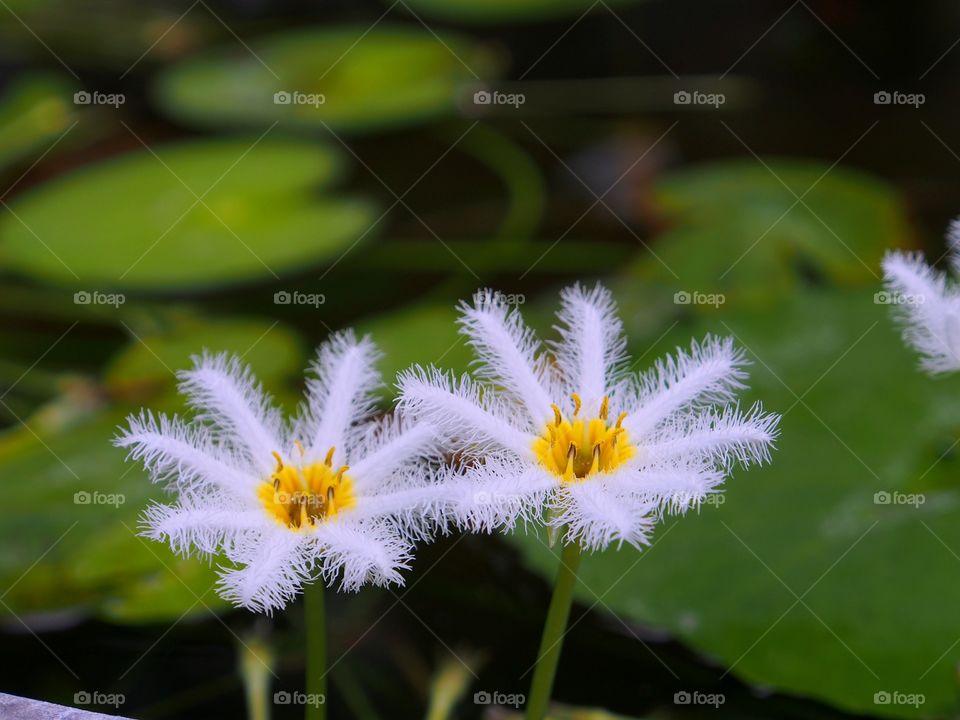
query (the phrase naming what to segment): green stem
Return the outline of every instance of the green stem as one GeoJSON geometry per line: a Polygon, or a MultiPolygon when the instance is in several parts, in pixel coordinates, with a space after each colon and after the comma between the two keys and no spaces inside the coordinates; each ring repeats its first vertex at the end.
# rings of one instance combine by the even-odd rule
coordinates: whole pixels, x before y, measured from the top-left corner
{"type": "Polygon", "coordinates": [[[327,671],[326,630],[324,599],[324,585],[321,579],[305,588],[304,599],[307,639],[306,684],[307,702],[305,706],[305,720],[323,720],[326,716],[326,675],[327,671]]]}
{"type": "Polygon", "coordinates": [[[581,548],[579,542],[570,542],[564,546],[545,623],[540,647],[527,702],[526,720],[541,720],[545,717],[552,690],[577,579],[577,571],[581,557],[581,548]]]}

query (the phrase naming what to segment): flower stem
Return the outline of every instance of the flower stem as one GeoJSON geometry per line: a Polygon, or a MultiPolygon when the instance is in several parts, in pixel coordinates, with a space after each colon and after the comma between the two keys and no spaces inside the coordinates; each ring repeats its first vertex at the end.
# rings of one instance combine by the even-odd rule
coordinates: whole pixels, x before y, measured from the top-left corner
{"type": "Polygon", "coordinates": [[[577,580],[577,571],[581,557],[581,545],[577,542],[571,542],[564,545],[543,632],[541,643],[527,702],[526,720],[541,720],[545,717],[552,690],[572,601],[573,593],[577,580]]]}
{"type": "Polygon", "coordinates": [[[324,599],[324,585],[321,579],[305,588],[304,599],[307,639],[306,684],[307,701],[305,705],[305,720],[323,720],[326,716],[326,661],[326,629],[324,599]]]}

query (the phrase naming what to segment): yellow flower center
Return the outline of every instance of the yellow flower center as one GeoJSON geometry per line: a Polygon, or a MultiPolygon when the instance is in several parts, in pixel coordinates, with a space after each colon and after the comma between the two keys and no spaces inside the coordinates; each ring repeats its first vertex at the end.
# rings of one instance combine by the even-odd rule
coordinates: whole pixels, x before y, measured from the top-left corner
{"type": "Polygon", "coordinates": [[[566,419],[556,405],[552,405],[555,416],[554,421],[547,424],[545,432],[534,441],[533,449],[541,464],[565,482],[578,482],[598,473],[609,473],[635,454],[635,447],[630,444],[627,431],[621,424],[628,413],[622,413],[613,425],[608,424],[609,399],[605,396],[597,417],[588,420],[578,416],[582,405],[579,395],[572,394],[576,409],[571,419],[566,419]]]}
{"type": "MultiPolygon", "coordinates": [[[[293,530],[309,529],[339,512],[355,505],[352,479],[345,474],[349,466],[343,466],[335,470],[332,466],[334,448],[330,448],[324,462],[298,466],[285,464],[278,452],[272,453],[277,461],[277,467],[268,480],[263,482],[258,489],[258,495],[266,511],[281,523],[293,530]]],[[[297,443],[302,455],[303,448],[297,443]]]]}

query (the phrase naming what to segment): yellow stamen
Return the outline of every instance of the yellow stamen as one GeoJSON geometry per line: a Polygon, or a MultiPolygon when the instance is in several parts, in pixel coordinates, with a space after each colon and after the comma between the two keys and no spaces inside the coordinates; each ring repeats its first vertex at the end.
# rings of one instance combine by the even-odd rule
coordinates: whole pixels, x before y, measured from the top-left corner
{"type": "Polygon", "coordinates": [[[551,406],[553,410],[555,417],[555,425],[559,426],[562,421],[562,415],[560,410],[557,405],[553,404],[551,406]]]}
{"type": "MultiPolygon", "coordinates": [[[[285,464],[278,452],[273,453],[278,466],[269,479],[265,480],[258,489],[258,495],[266,511],[282,524],[294,531],[309,530],[336,514],[354,506],[356,502],[352,480],[347,473],[350,466],[344,465],[335,471],[332,465],[334,448],[330,448],[323,463],[314,463],[300,466],[285,464]]],[[[305,454],[300,443],[295,443],[301,454],[305,454]]]]}
{"type": "Polygon", "coordinates": [[[542,435],[534,441],[533,449],[541,464],[564,482],[578,482],[600,473],[610,473],[635,454],[636,448],[630,443],[628,433],[622,424],[627,414],[622,412],[613,426],[609,425],[609,399],[604,397],[596,418],[581,418],[579,414],[583,406],[580,396],[573,393],[574,413],[568,421],[554,405],[554,422],[547,424],[542,435]]]}

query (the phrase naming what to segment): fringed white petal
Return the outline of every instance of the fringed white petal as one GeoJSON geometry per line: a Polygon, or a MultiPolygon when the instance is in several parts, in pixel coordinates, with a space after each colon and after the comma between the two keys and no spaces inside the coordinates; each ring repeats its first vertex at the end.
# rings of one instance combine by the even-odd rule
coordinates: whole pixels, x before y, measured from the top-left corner
{"type": "Polygon", "coordinates": [[[449,519],[456,525],[471,531],[488,533],[498,528],[511,529],[518,523],[540,522],[543,508],[547,498],[558,486],[558,478],[534,464],[505,456],[489,456],[481,464],[462,473],[452,471],[444,482],[446,507],[449,519]]]}
{"type": "Polygon", "coordinates": [[[702,461],[682,461],[656,466],[627,467],[607,477],[597,478],[615,492],[634,495],[656,507],[659,512],[683,513],[692,508],[697,508],[715,494],[725,479],[724,472],[702,461]]]}
{"type": "Polygon", "coordinates": [[[603,397],[617,380],[626,356],[626,342],[616,305],[609,291],[598,284],[590,291],[577,284],[561,291],[561,309],[558,313],[560,340],[550,344],[569,387],[580,394],[588,412],[595,413],[603,397]]]}
{"type": "Polygon", "coordinates": [[[743,389],[746,376],[743,368],[747,363],[742,351],[735,349],[731,338],[719,339],[707,336],[702,343],[692,342],[689,353],[678,348],[675,356],[668,356],[658,361],[654,368],[640,376],[639,389],[639,407],[629,413],[624,423],[634,441],[648,434],[659,424],[678,412],[729,402],[738,390],[743,389]]]}
{"type": "Polygon", "coordinates": [[[586,550],[600,550],[614,543],[620,546],[625,542],[637,548],[649,544],[649,537],[659,515],[656,504],[634,494],[617,492],[600,479],[566,485],[556,494],[548,525],[558,529],[566,527],[565,542],[577,542],[586,550]]]}
{"type": "Polygon", "coordinates": [[[308,461],[324,457],[330,447],[336,448],[334,463],[345,463],[345,437],[347,429],[370,416],[376,406],[375,390],[381,386],[381,377],[375,366],[381,355],[369,336],[357,340],[352,331],[343,331],[333,336],[320,347],[317,358],[311,366],[314,376],[307,380],[307,399],[293,433],[293,439],[301,442],[307,450],[306,457],[308,461]]]}
{"type": "Polygon", "coordinates": [[[510,310],[491,290],[477,292],[474,306],[461,302],[459,325],[479,357],[477,375],[500,385],[524,408],[534,426],[541,426],[551,417],[551,398],[547,390],[549,386],[547,358],[541,354],[540,344],[532,330],[525,325],[518,310],[510,310]]]}
{"type": "Polygon", "coordinates": [[[471,447],[478,452],[498,448],[506,449],[522,457],[532,457],[532,446],[535,436],[527,431],[518,429],[513,423],[515,417],[508,407],[494,395],[466,376],[459,379],[433,368],[414,367],[401,374],[398,379],[399,396],[398,407],[402,413],[439,427],[454,445],[471,447]]]}
{"type": "Polygon", "coordinates": [[[777,427],[780,417],[774,414],[764,413],[761,406],[757,404],[744,414],[735,406],[729,406],[719,411],[711,409],[676,422],[641,447],[642,459],[651,465],[700,459],[728,468],[737,463],[744,465],[769,461],[770,451],[778,433],[777,427]]]}
{"type": "Polygon", "coordinates": [[[178,373],[181,391],[188,396],[190,403],[198,412],[198,421],[211,423],[223,435],[220,439],[248,453],[250,463],[263,474],[269,473],[274,463],[271,453],[283,447],[283,422],[278,410],[271,406],[271,401],[246,365],[237,358],[224,354],[215,355],[206,354],[194,358],[195,369],[178,373]]]}
{"type": "Polygon", "coordinates": [[[226,599],[253,611],[271,615],[274,610],[282,609],[301,591],[304,584],[313,581],[319,573],[315,547],[309,533],[293,532],[277,524],[268,531],[247,534],[240,537],[227,554],[230,560],[242,566],[238,568],[222,568],[218,586],[220,594],[226,599]]]}
{"type": "Polygon", "coordinates": [[[386,521],[392,523],[405,538],[421,541],[432,539],[434,529],[446,529],[448,519],[446,513],[450,489],[438,482],[422,482],[421,478],[426,472],[407,472],[395,485],[397,489],[380,491],[370,495],[358,495],[356,506],[343,514],[352,522],[363,521],[386,521]]]}
{"type": "Polygon", "coordinates": [[[442,454],[443,437],[438,427],[428,423],[417,423],[396,415],[371,423],[355,445],[350,445],[347,460],[350,464],[350,474],[358,491],[371,492],[376,488],[390,484],[401,469],[419,464],[434,465],[442,454]]]}
{"type": "Polygon", "coordinates": [[[392,584],[403,585],[403,578],[399,571],[409,569],[412,558],[412,545],[402,537],[392,524],[380,522],[353,523],[333,521],[321,524],[311,536],[311,542],[315,547],[320,560],[322,576],[331,585],[339,576],[341,588],[345,591],[355,591],[365,584],[384,586],[392,584]]]}
{"type": "Polygon", "coordinates": [[[128,458],[141,461],[155,482],[167,482],[186,491],[197,491],[206,486],[216,487],[233,494],[244,494],[259,481],[242,457],[238,457],[217,444],[205,426],[189,424],[179,418],[144,411],[128,418],[128,425],[114,441],[114,445],[129,450],[128,458]]]}
{"type": "Polygon", "coordinates": [[[950,252],[949,257],[951,268],[956,276],[960,276],[960,218],[956,218],[950,222],[948,227],[947,238],[948,247],[950,252]]]}
{"type": "Polygon", "coordinates": [[[931,374],[939,374],[960,369],[960,294],[948,287],[946,275],[928,266],[920,255],[900,252],[888,252],[883,262],[886,286],[898,320],[902,323],[904,340],[922,355],[921,367],[931,374]]]}
{"type": "Polygon", "coordinates": [[[234,545],[242,535],[253,532],[257,533],[272,529],[276,522],[259,509],[245,509],[223,505],[210,504],[206,506],[182,501],[176,505],[153,504],[147,508],[140,522],[141,534],[154,540],[168,542],[173,551],[185,557],[195,553],[201,556],[214,555],[224,545],[234,545]]]}

